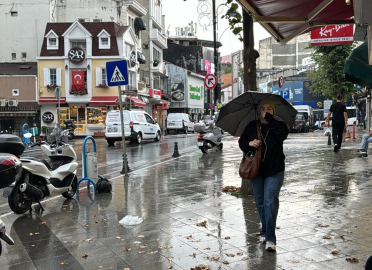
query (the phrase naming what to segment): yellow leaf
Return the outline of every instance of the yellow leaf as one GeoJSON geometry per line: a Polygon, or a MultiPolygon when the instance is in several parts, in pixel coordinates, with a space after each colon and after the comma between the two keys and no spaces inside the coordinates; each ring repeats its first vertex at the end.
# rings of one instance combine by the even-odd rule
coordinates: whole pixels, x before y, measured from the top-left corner
{"type": "Polygon", "coordinates": [[[60,264],[63,265],[67,264],[66,263],[66,261],[65,260],[61,260],[60,264]]]}
{"type": "Polygon", "coordinates": [[[85,252],[82,256],[82,258],[85,258],[85,260],[88,256],[87,252],[86,254],[85,252]]]}
{"type": "Polygon", "coordinates": [[[234,256],[236,255],[227,253],[225,254],[229,257],[236,257],[234,256]]]}

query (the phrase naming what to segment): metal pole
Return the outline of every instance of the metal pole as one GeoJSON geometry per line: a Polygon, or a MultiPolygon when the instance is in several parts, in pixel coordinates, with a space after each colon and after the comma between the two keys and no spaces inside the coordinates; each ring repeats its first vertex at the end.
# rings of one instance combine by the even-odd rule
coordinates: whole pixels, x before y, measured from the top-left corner
{"type": "Polygon", "coordinates": [[[368,89],[367,100],[367,122],[368,134],[371,130],[370,131],[371,126],[371,91],[372,90],[368,89]]]}
{"type": "Polygon", "coordinates": [[[124,123],[124,119],[122,101],[122,95],[121,90],[119,85],[118,87],[119,97],[120,113],[121,127],[122,139],[123,157],[123,168],[121,172],[121,173],[125,172],[124,173],[126,177],[128,175],[127,160],[126,151],[125,138],[124,123]]]}
{"type": "MultiPolygon", "coordinates": [[[[212,0],[213,19],[213,36],[214,54],[214,59],[215,69],[214,74],[217,78],[217,83],[219,82],[218,69],[218,65],[217,46],[217,40],[216,21],[216,0],[212,0]]],[[[217,94],[215,90],[214,100],[214,104],[217,105],[218,101],[218,92],[217,94]]]]}

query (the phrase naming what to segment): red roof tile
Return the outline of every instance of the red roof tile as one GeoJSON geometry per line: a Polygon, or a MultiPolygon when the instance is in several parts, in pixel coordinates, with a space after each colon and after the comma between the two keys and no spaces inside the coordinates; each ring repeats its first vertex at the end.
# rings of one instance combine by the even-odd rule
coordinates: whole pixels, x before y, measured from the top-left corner
{"type": "Polygon", "coordinates": [[[232,73],[227,73],[229,74],[223,74],[221,77],[221,81],[225,83],[221,85],[222,90],[223,89],[232,85],[232,73]]]}

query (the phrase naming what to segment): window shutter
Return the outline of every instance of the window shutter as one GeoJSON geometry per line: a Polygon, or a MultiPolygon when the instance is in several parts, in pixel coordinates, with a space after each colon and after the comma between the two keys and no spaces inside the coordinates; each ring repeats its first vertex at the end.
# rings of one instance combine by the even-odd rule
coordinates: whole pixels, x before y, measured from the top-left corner
{"type": "Polygon", "coordinates": [[[56,70],[56,78],[57,76],[56,80],[56,84],[59,86],[61,86],[61,78],[62,80],[61,75],[61,70],[62,69],[58,68],[56,70]]]}
{"type": "Polygon", "coordinates": [[[97,86],[102,83],[102,69],[99,67],[97,67],[96,70],[96,86],[97,86]]]}
{"type": "Polygon", "coordinates": [[[44,86],[47,86],[49,83],[49,78],[50,80],[49,75],[49,69],[47,68],[43,68],[44,78],[43,76],[44,82],[44,86]]]}

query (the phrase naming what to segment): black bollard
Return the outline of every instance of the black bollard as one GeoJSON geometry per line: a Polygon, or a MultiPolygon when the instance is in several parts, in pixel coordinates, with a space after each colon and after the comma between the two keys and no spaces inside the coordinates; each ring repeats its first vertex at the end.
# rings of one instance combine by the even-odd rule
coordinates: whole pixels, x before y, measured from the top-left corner
{"type": "Polygon", "coordinates": [[[173,157],[179,157],[180,155],[178,149],[178,142],[175,142],[174,145],[174,152],[172,156],[173,157]]]}
{"type": "Polygon", "coordinates": [[[331,140],[331,135],[328,135],[328,145],[332,145],[331,140]]]}
{"type": "MultiPolygon", "coordinates": [[[[124,174],[125,174],[125,166],[124,162],[125,164],[124,159],[124,155],[127,155],[125,154],[127,153],[123,154],[123,167],[121,172],[119,173],[124,174]]],[[[134,171],[129,167],[128,161],[128,158],[126,158],[127,173],[128,172],[134,171]]]]}

